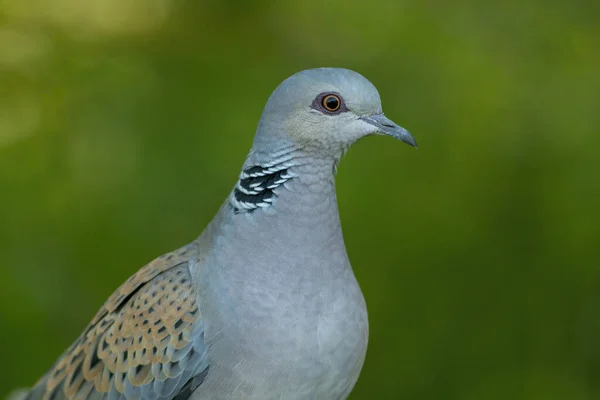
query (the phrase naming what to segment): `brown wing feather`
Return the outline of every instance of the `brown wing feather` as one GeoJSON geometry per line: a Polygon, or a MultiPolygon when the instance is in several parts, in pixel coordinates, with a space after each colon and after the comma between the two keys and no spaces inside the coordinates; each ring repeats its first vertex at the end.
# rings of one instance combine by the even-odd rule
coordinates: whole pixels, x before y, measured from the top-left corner
{"type": "Polygon", "coordinates": [[[170,399],[193,377],[207,369],[202,323],[197,305],[195,288],[191,281],[187,260],[195,259],[197,250],[193,244],[172,253],[165,254],[147,265],[126,281],[105,303],[79,338],[61,357],[30,393],[30,397],[40,398],[44,400],[82,400],[90,398],[126,399],[170,399]]]}

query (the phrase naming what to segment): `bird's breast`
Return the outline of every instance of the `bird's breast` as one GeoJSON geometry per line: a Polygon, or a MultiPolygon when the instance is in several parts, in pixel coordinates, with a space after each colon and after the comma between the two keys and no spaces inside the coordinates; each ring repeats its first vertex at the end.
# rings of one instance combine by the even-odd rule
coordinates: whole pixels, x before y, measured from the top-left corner
{"type": "MultiPolygon", "coordinates": [[[[314,398],[319,393],[327,394],[327,398],[337,398],[350,389],[354,385],[363,363],[368,339],[368,325],[366,308],[363,296],[350,268],[348,274],[329,281],[317,283],[299,278],[288,282],[285,287],[272,285],[265,282],[247,282],[230,291],[220,300],[211,305],[220,304],[220,313],[207,316],[209,325],[207,332],[211,358],[220,364],[220,370],[240,387],[246,387],[253,395],[259,392],[266,399],[282,390],[307,391],[303,398],[314,398]],[[269,386],[278,381],[277,387],[269,386]],[[264,388],[271,388],[264,392],[264,388]]],[[[281,398],[297,398],[291,396],[281,398]]]]}

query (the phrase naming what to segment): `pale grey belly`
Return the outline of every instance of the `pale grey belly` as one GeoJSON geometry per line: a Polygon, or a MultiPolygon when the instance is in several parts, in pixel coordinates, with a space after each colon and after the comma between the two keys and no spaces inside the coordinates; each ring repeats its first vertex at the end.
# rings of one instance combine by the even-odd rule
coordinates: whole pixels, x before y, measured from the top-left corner
{"type": "Polygon", "coordinates": [[[212,376],[207,376],[207,380],[194,392],[191,399],[198,400],[314,400],[343,400],[347,398],[358,377],[359,369],[350,374],[339,377],[335,374],[323,375],[317,379],[307,377],[301,381],[294,379],[284,379],[280,376],[266,376],[259,380],[250,382],[232,374],[230,370],[226,368],[221,370],[217,369],[211,370],[212,376]]]}
{"type": "Polygon", "coordinates": [[[205,381],[199,386],[192,396],[194,400],[307,400],[341,400],[346,399],[357,380],[364,361],[367,343],[365,331],[365,339],[359,343],[355,341],[353,348],[341,346],[336,350],[336,354],[324,357],[322,361],[305,359],[294,363],[272,362],[260,359],[251,360],[241,359],[235,362],[234,357],[228,357],[221,361],[211,360],[208,374],[205,381]]]}
{"type": "Polygon", "coordinates": [[[348,396],[357,380],[364,361],[368,339],[368,321],[364,300],[361,295],[351,300],[344,298],[339,299],[317,318],[303,319],[275,325],[270,318],[258,319],[255,315],[247,321],[240,317],[237,324],[224,327],[207,338],[209,349],[209,371],[205,381],[199,386],[192,396],[192,400],[272,400],[343,400],[348,396]],[[251,320],[253,325],[246,324],[251,320]]]}

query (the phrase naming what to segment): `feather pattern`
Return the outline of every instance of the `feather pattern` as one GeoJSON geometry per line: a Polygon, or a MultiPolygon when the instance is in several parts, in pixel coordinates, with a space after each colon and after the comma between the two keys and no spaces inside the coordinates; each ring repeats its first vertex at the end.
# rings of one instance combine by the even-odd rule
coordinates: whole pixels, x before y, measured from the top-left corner
{"type": "Polygon", "coordinates": [[[197,258],[197,247],[193,244],[174,252],[163,255],[144,267],[126,281],[108,300],[98,312],[84,332],[56,362],[48,373],[40,380],[29,394],[27,400],[88,400],[92,399],[125,400],[165,400],[173,398],[192,383],[196,386],[200,383],[193,377],[204,376],[208,367],[204,337],[204,327],[196,300],[196,288],[192,283],[189,268],[189,260],[197,258]]]}

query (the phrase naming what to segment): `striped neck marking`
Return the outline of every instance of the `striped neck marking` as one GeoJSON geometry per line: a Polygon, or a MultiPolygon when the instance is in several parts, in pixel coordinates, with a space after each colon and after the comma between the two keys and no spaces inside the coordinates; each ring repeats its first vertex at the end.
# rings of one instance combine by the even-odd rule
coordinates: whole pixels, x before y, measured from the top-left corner
{"type": "Polygon", "coordinates": [[[271,205],[276,197],[274,190],[294,177],[287,169],[294,164],[289,162],[285,162],[279,164],[263,166],[259,165],[253,166],[243,170],[239,180],[234,189],[231,201],[235,213],[247,212],[252,213],[257,209],[267,207],[271,205]]]}

